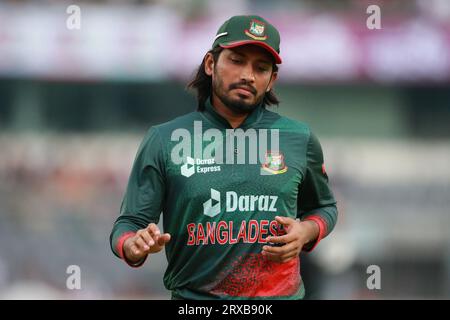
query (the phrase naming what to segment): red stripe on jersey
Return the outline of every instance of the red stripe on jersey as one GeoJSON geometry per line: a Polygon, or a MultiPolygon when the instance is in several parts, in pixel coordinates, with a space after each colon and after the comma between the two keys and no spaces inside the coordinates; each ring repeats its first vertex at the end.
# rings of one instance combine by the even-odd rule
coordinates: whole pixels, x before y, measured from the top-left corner
{"type": "Polygon", "coordinates": [[[305,251],[311,252],[325,236],[327,233],[327,224],[325,220],[320,216],[316,215],[313,215],[306,217],[305,220],[313,221],[317,223],[319,228],[319,234],[314,244],[310,249],[309,249],[305,251]]]}

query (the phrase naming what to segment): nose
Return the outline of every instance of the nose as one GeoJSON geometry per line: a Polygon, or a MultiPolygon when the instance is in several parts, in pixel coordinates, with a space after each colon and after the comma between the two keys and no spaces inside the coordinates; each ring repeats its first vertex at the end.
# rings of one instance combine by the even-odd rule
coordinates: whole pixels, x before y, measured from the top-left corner
{"type": "Polygon", "coordinates": [[[241,75],[241,80],[245,80],[245,82],[250,83],[254,83],[255,79],[253,68],[251,65],[247,64],[243,69],[241,75]]]}

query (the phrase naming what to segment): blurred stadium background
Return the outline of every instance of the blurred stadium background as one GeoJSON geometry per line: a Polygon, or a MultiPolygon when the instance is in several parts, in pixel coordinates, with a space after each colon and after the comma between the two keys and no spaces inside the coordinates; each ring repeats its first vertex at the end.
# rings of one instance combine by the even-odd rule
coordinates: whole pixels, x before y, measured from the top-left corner
{"type": "Polygon", "coordinates": [[[143,268],[133,270],[114,257],[109,248],[108,237],[118,210],[138,144],[149,127],[195,109],[195,99],[183,89],[210,45],[219,25],[233,14],[253,13],[260,14],[279,27],[282,36],[281,53],[284,60],[276,90],[282,101],[278,112],[309,123],[322,141],[327,167],[338,201],[340,216],[335,230],[313,253],[303,256],[302,273],[310,299],[450,299],[450,0],[363,1],[301,1],[237,0],[217,1],[195,0],[110,1],[0,1],[0,299],[104,299],[131,298],[168,299],[169,295],[162,282],[166,261],[163,253],[152,256],[143,268]],[[382,30],[370,30],[366,28],[367,8],[371,3],[381,6],[382,30]],[[80,265],[82,290],[66,290],[66,268],[70,265],[80,265]],[[68,30],[66,9],[72,3],[81,7],[81,30],[68,30]],[[381,269],[381,290],[367,290],[368,265],[378,265],[381,269]]]}

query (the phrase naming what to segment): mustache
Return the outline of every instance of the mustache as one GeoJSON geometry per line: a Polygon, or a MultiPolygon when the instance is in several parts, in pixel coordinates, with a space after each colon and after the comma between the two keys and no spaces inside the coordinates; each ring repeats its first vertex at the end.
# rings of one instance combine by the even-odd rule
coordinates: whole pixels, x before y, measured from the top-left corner
{"type": "Polygon", "coordinates": [[[254,95],[256,95],[257,91],[255,88],[250,85],[246,83],[234,83],[229,86],[229,90],[238,89],[244,89],[249,91],[254,95]]]}

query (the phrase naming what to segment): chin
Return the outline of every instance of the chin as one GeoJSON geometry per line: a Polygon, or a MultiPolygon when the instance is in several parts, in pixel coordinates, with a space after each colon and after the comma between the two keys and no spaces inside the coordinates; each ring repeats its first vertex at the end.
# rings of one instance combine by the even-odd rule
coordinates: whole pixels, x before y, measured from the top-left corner
{"type": "Polygon", "coordinates": [[[245,103],[249,105],[253,105],[255,102],[253,97],[245,96],[247,95],[237,94],[237,97],[236,102],[241,103],[245,103]]]}
{"type": "Polygon", "coordinates": [[[234,102],[235,105],[239,105],[242,109],[253,109],[254,104],[253,101],[249,101],[249,99],[236,99],[234,102]]]}
{"type": "Polygon", "coordinates": [[[238,111],[242,113],[248,113],[253,111],[257,106],[252,104],[242,103],[238,104],[240,105],[235,105],[234,107],[236,111],[238,111]]]}

